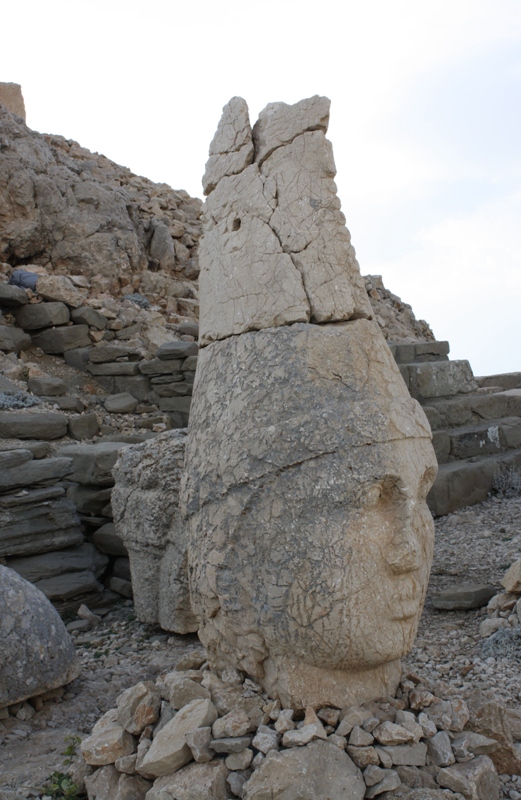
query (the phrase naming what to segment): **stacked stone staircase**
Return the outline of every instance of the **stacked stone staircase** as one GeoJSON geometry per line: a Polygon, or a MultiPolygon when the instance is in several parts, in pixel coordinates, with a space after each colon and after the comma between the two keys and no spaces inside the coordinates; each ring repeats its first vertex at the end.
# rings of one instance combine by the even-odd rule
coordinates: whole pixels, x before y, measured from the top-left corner
{"type": "Polygon", "coordinates": [[[521,373],[511,373],[481,378],[474,378],[469,362],[465,360],[449,360],[449,344],[446,340],[416,343],[388,343],[411,394],[421,403],[428,418],[433,432],[433,442],[439,466],[439,473],[428,498],[429,507],[437,517],[484,500],[490,492],[494,475],[500,470],[512,467],[521,470],[521,373]]]}

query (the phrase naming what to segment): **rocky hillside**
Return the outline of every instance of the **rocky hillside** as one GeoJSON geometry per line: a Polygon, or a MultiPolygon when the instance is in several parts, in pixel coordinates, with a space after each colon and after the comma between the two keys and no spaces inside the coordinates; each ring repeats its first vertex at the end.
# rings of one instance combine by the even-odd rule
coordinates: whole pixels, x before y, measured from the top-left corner
{"type": "MultiPolygon", "coordinates": [[[[67,276],[86,289],[84,302],[97,308],[105,306],[114,314],[114,299],[140,293],[158,308],[166,324],[177,324],[185,318],[198,318],[197,277],[199,273],[197,252],[201,229],[202,201],[185,193],[136,175],[102,155],[92,153],[74,141],[33,131],[0,104],[0,250],[1,272],[6,278],[14,267],[25,267],[43,274],[67,276]]],[[[435,338],[426,322],[416,320],[410,306],[385,288],[380,276],[366,276],[366,288],[378,321],[387,339],[395,341],[429,341],[435,338]]]]}

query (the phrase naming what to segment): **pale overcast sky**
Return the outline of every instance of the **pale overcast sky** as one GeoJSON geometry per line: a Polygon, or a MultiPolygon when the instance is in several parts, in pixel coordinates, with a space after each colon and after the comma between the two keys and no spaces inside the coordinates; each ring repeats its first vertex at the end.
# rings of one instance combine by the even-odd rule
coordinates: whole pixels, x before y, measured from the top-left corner
{"type": "Polygon", "coordinates": [[[263,0],[257,3],[243,1],[113,0],[21,0],[3,6],[0,80],[22,83],[29,125],[38,131],[62,134],[148,177],[201,196],[200,179],[222,107],[233,94],[246,98],[253,121],[268,101],[292,102],[317,93],[332,98],[330,136],[334,146],[339,192],[363,273],[382,273],[386,286],[412,305],[416,315],[429,321],[437,338],[450,340],[453,358],[469,358],[476,375],[521,370],[521,0],[263,0]]]}

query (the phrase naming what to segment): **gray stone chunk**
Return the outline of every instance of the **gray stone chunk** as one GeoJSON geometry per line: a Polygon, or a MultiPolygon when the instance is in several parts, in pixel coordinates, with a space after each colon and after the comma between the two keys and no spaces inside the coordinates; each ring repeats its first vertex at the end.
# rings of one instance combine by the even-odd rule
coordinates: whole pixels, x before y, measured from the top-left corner
{"type": "Polygon", "coordinates": [[[72,472],[70,479],[81,484],[98,487],[112,486],[114,482],[112,471],[120,452],[129,446],[121,442],[104,442],[96,444],[75,444],[62,446],[57,454],[65,457],[72,458],[72,472]]]}
{"type": "Polygon", "coordinates": [[[10,284],[0,283],[0,307],[9,308],[14,308],[22,306],[28,303],[29,298],[25,289],[10,284]]]}
{"type": "Polygon", "coordinates": [[[199,326],[197,322],[189,320],[184,320],[178,325],[177,329],[180,334],[185,335],[189,335],[193,336],[197,339],[199,332],[199,326]]]}
{"type": "Polygon", "coordinates": [[[453,753],[450,740],[447,731],[440,731],[435,735],[427,740],[427,750],[432,763],[437,766],[446,767],[455,763],[455,757],[453,753]]]}
{"type": "Polygon", "coordinates": [[[2,610],[0,617],[0,640],[2,644],[0,651],[0,708],[19,702],[72,681],[79,675],[80,669],[72,642],[58,614],[43,594],[13,571],[0,565],[0,606],[2,610]]]}
{"type": "Polygon", "coordinates": [[[251,745],[252,736],[243,736],[241,737],[233,737],[211,740],[209,746],[214,752],[221,753],[237,753],[241,752],[251,745]]]}
{"type": "Polygon", "coordinates": [[[49,579],[70,572],[90,571],[98,577],[103,573],[109,561],[108,557],[98,552],[92,544],[86,542],[78,546],[43,554],[21,558],[9,559],[8,566],[26,580],[34,583],[40,580],[49,579]]]}
{"type": "Polygon", "coordinates": [[[191,371],[195,372],[197,366],[197,362],[198,356],[194,355],[195,356],[190,356],[183,361],[182,369],[184,372],[191,371]]]}
{"type": "Polygon", "coordinates": [[[500,782],[492,760],[484,754],[464,764],[458,764],[439,770],[437,777],[439,785],[460,793],[470,800],[499,800],[500,794],[500,782]]]}
{"type": "Polygon", "coordinates": [[[133,348],[118,344],[101,344],[91,349],[90,354],[90,364],[113,362],[119,358],[126,357],[134,361],[140,359],[139,353],[133,348]]]}
{"type": "Polygon", "coordinates": [[[81,544],[83,539],[74,505],[65,496],[41,502],[0,509],[0,557],[13,556],[30,556],[81,544]]]}
{"type": "Polygon", "coordinates": [[[135,375],[139,373],[139,366],[138,362],[105,362],[103,363],[89,363],[87,370],[90,373],[94,375],[135,375]]]}
{"type": "Polygon", "coordinates": [[[180,412],[188,414],[190,410],[192,398],[191,396],[182,396],[180,397],[171,397],[161,398],[159,402],[160,410],[165,411],[180,412]]]}
{"type": "Polygon", "coordinates": [[[107,398],[104,403],[106,410],[112,413],[132,413],[137,408],[138,400],[127,392],[112,395],[107,398]]]}
{"type": "Polygon", "coordinates": [[[89,345],[84,347],[71,349],[64,353],[64,359],[67,364],[79,370],[85,371],[89,358],[90,353],[93,348],[89,345]]]}
{"type": "Polygon", "coordinates": [[[199,348],[197,342],[188,342],[179,340],[169,341],[159,347],[156,354],[156,357],[161,360],[182,359],[192,356],[197,356],[199,348]]]}
{"type": "Polygon", "coordinates": [[[0,376],[0,393],[7,394],[14,394],[20,391],[16,385],[11,381],[7,378],[1,375],[0,376]]]}
{"type": "Polygon", "coordinates": [[[113,523],[107,523],[99,528],[94,535],[93,539],[94,543],[99,550],[108,555],[121,556],[125,556],[129,555],[121,537],[116,532],[115,527],[113,523]]]}
{"type": "Polygon", "coordinates": [[[23,330],[34,330],[46,328],[59,325],[65,325],[69,322],[70,316],[68,307],[63,302],[48,302],[50,303],[29,304],[17,310],[15,313],[17,323],[23,330]]]}
{"type": "Polygon", "coordinates": [[[71,417],[68,422],[68,432],[70,437],[79,440],[92,439],[99,431],[99,425],[96,413],[92,412],[86,414],[82,414],[76,417],[71,417]]]}
{"type": "Polygon", "coordinates": [[[304,748],[293,748],[269,754],[244,786],[243,800],[263,800],[268,797],[272,800],[285,800],[285,798],[305,798],[309,800],[363,800],[366,788],[360,771],[353,763],[347,754],[334,745],[326,742],[313,742],[304,748]]]}
{"type": "Polygon", "coordinates": [[[33,337],[33,344],[41,349],[48,354],[62,354],[71,349],[86,347],[90,345],[91,341],[88,335],[88,326],[84,325],[74,325],[49,329],[33,337]]]}
{"type": "Polygon", "coordinates": [[[37,376],[33,376],[28,378],[28,387],[31,392],[39,396],[49,396],[51,397],[65,395],[67,391],[67,387],[62,379],[53,376],[47,375],[41,375],[37,376]]]}
{"type": "Polygon", "coordinates": [[[0,350],[8,353],[13,352],[17,354],[21,351],[26,349],[31,346],[32,342],[31,337],[23,331],[18,328],[5,325],[0,325],[0,350]]]}
{"type": "Polygon", "coordinates": [[[65,436],[67,431],[67,419],[64,414],[53,412],[42,412],[30,413],[7,411],[0,413],[0,437],[9,438],[54,440],[65,436]]]}
{"type": "Polygon", "coordinates": [[[143,375],[134,375],[130,376],[119,376],[115,377],[115,390],[119,393],[125,393],[129,394],[138,400],[142,402],[146,401],[147,399],[150,387],[148,378],[143,375]]]}
{"type": "Polygon", "coordinates": [[[88,306],[82,306],[82,307],[71,310],[71,319],[77,324],[85,324],[98,330],[104,330],[107,324],[107,318],[94,309],[88,306]]]}
{"type": "Polygon", "coordinates": [[[117,577],[112,577],[110,580],[109,587],[111,590],[127,598],[131,599],[133,595],[131,582],[117,577]]]}
{"type": "Polygon", "coordinates": [[[496,593],[496,591],[493,586],[480,584],[461,584],[448,588],[433,596],[432,603],[435,608],[443,610],[466,610],[485,606],[496,593]]]}
{"type": "Polygon", "coordinates": [[[0,470],[17,467],[33,459],[33,454],[27,449],[17,449],[8,451],[0,452],[0,470]]]}
{"type": "Polygon", "coordinates": [[[110,500],[112,490],[109,488],[98,489],[98,488],[73,484],[68,490],[68,496],[74,503],[80,513],[99,516],[110,500]]]}
{"type": "Polygon", "coordinates": [[[23,505],[27,505],[41,502],[58,497],[63,496],[65,492],[64,488],[59,485],[37,489],[11,495],[0,495],[0,508],[14,508],[23,505]]]}
{"type": "Polygon", "coordinates": [[[66,458],[49,458],[47,459],[27,461],[19,466],[9,468],[5,468],[0,471],[0,491],[4,491],[19,487],[27,486],[44,483],[50,481],[55,482],[71,473],[72,467],[72,463],[70,459],[66,458]]]}
{"type": "Polygon", "coordinates": [[[139,363],[140,372],[145,375],[172,375],[181,372],[183,361],[179,359],[166,360],[167,361],[156,358],[149,361],[143,361],[139,363]]]}
{"type": "Polygon", "coordinates": [[[421,741],[420,743],[409,745],[383,746],[378,749],[383,750],[391,759],[394,766],[425,766],[427,753],[427,745],[421,741]]]}
{"type": "Polygon", "coordinates": [[[161,384],[154,384],[154,390],[157,395],[162,398],[167,397],[177,397],[191,395],[193,388],[193,384],[185,381],[180,382],[176,381],[171,383],[161,384]]]}
{"type": "Polygon", "coordinates": [[[127,557],[120,557],[115,560],[112,570],[113,576],[131,582],[131,574],[129,558],[127,557]]]}
{"type": "Polygon", "coordinates": [[[88,593],[95,592],[102,592],[103,586],[98,582],[94,573],[90,571],[79,571],[64,574],[54,577],[38,581],[35,585],[49,600],[65,600],[88,593]]]}

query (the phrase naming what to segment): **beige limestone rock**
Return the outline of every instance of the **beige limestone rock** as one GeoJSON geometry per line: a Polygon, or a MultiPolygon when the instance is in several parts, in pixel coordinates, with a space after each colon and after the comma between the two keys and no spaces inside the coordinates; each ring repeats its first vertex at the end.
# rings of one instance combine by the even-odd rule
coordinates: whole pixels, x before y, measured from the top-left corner
{"type": "Polygon", "coordinates": [[[362,800],[366,788],[360,771],[353,763],[347,754],[332,744],[320,741],[311,743],[305,748],[298,748],[277,752],[271,751],[244,786],[243,800],[284,800],[284,798],[305,798],[309,800],[362,800]]]}
{"type": "Polygon", "coordinates": [[[85,783],[89,800],[144,800],[147,793],[152,787],[151,782],[144,779],[141,776],[124,774],[120,775],[114,767],[111,765],[103,767],[85,779],[85,783]]]}
{"type": "Polygon", "coordinates": [[[214,739],[229,737],[239,737],[245,735],[250,729],[250,720],[245,711],[241,709],[237,709],[216,720],[212,727],[212,734],[214,739]]]}
{"type": "Polygon", "coordinates": [[[136,766],[137,770],[141,773],[158,777],[170,774],[178,770],[192,759],[192,753],[186,741],[186,734],[198,728],[211,726],[217,718],[217,713],[211,701],[206,699],[199,699],[191,702],[175,715],[173,719],[164,726],[154,738],[153,743],[142,759],[138,759],[136,766]]]}
{"type": "MultiPolygon", "coordinates": [[[[223,168],[205,189],[207,195],[204,235],[200,250],[201,319],[200,338],[203,344],[247,331],[305,321],[325,322],[372,316],[372,311],[341,210],[334,181],[335,167],[330,143],[324,138],[330,109],[327,98],[314,97],[291,106],[282,103],[270,104],[256,123],[257,154],[253,164],[247,159],[241,168],[228,169],[232,136],[220,136],[220,127],[228,129],[234,113],[238,114],[234,125],[242,131],[241,143],[251,136],[246,104],[235,97],[225,108],[216,137],[223,140],[219,154],[211,155],[210,162],[221,159],[223,168]]],[[[233,150],[235,160],[239,151],[233,150]]]]}
{"type": "Polygon", "coordinates": [[[224,106],[222,116],[209,150],[210,157],[206,165],[203,181],[204,194],[209,194],[223,177],[241,172],[253,159],[254,148],[247,104],[242,98],[234,97],[224,106]]]}
{"type": "Polygon", "coordinates": [[[469,762],[440,769],[437,775],[437,781],[440,786],[448,788],[455,792],[460,792],[468,800],[499,800],[500,794],[500,782],[492,760],[487,755],[481,755],[469,762]]]}
{"type": "Polygon", "coordinates": [[[199,699],[211,699],[211,695],[209,691],[198,682],[180,673],[169,673],[169,679],[168,683],[169,689],[169,699],[173,708],[177,710],[182,708],[194,700],[199,699]]]}
{"type": "Polygon", "coordinates": [[[298,136],[306,132],[319,130],[325,133],[328,127],[330,108],[330,102],[328,98],[316,95],[312,97],[304,99],[292,106],[282,102],[268,104],[261,113],[253,129],[253,137],[255,144],[255,160],[261,164],[272,152],[283,145],[289,144],[298,136]]]}
{"type": "Polygon", "coordinates": [[[61,275],[48,275],[39,277],[36,286],[36,291],[47,301],[62,302],[74,308],[78,308],[83,305],[88,295],[88,290],[77,287],[67,276],[61,275]]]}
{"type": "Polygon", "coordinates": [[[24,100],[21,85],[10,82],[0,82],[0,103],[10,112],[25,121],[26,117],[26,113],[24,100]]]}
{"type": "Polygon", "coordinates": [[[125,691],[117,700],[118,713],[117,718],[118,723],[130,733],[136,735],[141,734],[145,727],[158,721],[161,702],[161,696],[151,681],[139,683],[125,691]]]}
{"type": "Polygon", "coordinates": [[[512,564],[506,572],[501,581],[502,584],[508,592],[517,593],[521,593],[521,558],[512,564]]]}
{"type": "Polygon", "coordinates": [[[226,800],[229,796],[226,786],[226,779],[228,775],[228,770],[223,762],[214,761],[206,764],[190,764],[172,775],[168,775],[155,781],[147,796],[145,800],[198,800],[226,800]]]}
{"type": "Polygon", "coordinates": [[[194,760],[199,763],[206,763],[212,760],[215,756],[214,751],[210,750],[209,745],[212,740],[212,729],[209,727],[202,727],[191,731],[186,736],[186,742],[192,753],[194,760]]]}
{"type": "Polygon", "coordinates": [[[135,750],[135,739],[117,722],[117,709],[112,709],[102,716],[93,729],[91,735],[83,740],[80,747],[84,760],[89,764],[97,766],[112,764],[119,758],[132,754],[135,750]]]}

